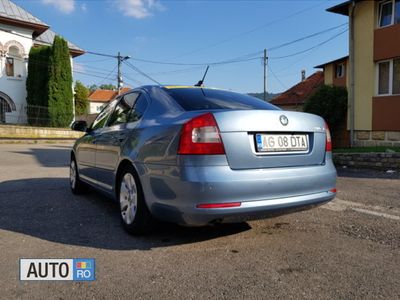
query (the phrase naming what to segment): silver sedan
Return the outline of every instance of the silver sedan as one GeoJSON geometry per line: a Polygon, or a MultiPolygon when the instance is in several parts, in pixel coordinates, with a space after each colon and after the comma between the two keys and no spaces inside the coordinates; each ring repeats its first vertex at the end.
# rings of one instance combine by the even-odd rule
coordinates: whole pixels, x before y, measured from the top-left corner
{"type": "Polygon", "coordinates": [[[221,90],[199,87],[167,86],[145,86],[127,92],[106,105],[89,128],[85,121],[77,121],[72,126],[74,130],[84,131],[85,135],[76,142],[71,153],[70,184],[73,193],[82,193],[89,185],[119,201],[122,222],[127,231],[134,234],[148,232],[155,219],[195,226],[224,222],[236,222],[282,214],[310,208],[332,200],[336,193],[336,171],[332,162],[330,133],[324,120],[318,116],[304,113],[283,111],[272,105],[250,96],[221,90]]]}

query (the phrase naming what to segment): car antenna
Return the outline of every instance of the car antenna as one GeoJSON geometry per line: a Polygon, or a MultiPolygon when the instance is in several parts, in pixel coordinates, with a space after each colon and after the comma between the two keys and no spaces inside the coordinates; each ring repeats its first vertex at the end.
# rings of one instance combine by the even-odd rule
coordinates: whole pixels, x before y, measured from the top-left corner
{"type": "Polygon", "coordinates": [[[209,69],[209,66],[207,66],[206,70],[202,79],[203,80],[200,80],[197,84],[193,85],[197,87],[202,87],[206,76],[209,69]]]}

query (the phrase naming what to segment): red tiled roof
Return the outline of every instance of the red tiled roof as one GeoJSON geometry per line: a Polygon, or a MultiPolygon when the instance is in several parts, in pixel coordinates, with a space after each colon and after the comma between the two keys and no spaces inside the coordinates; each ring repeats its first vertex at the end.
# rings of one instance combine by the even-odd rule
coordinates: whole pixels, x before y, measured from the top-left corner
{"type": "MultiPolygon", "coordinates": [[[[88,100],[91,102],[108,102],[113,99],[117,97],[118,93],[118,91],[112,90],[99,89],[94,91],[89,95],[88,100]]],[[[121,89],[121,94],[126,92],[130,90],[132,88],[127,88],[127,87],[121,89]]]]}
{"type": "Polygon", "coordinates": [[[270,101],[271,104],[278,105],[293,105],[304,104],[307,99],[316,92],[316,91],[324,82],[324,76],[322,71],[318,71],[313,74],[307,78],[303,81],[297,84],[281,94],[270,101]]]}

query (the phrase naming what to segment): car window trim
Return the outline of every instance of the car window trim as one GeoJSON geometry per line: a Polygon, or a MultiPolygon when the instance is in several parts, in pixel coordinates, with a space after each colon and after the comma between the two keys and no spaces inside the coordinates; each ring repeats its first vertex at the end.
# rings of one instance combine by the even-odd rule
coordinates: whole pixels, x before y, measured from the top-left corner
{"type": "MultiPolygon", "coordinates": [[[[91,131],[97,131],[106,127],[106,124],[108,124],[109,119],[113,112],[114,112],[116,105],[112,111],[107,117],[107,119],[103,126],[95,129],[93,129],[93,125],[95,122],[96,121],[97,117],[96,117],[95,121],[93,121],[91,128],[90,126],[91,131]]],[[[108,103],[100,112],[98,115],[98,116],[109,107],[115,102],[116,103],[118,103],[120,99],[120,98],[116,97],[118,98],[113,99],[110,101],[108,103]]]]}
{"type": "Polygon", "coordinates": [[[140,122],[145,114],[149,108],[150,106],[149,96],[147,95],[146,91],[142,90],[136,90],[131,92],[133,92],[139,93],[138,94],[138,97],[137,97],[135,102],[130,111],[128,118],[128,120],[134,110],[139,98],[142,94],[145,100],[147,105],[146,108],[143,113],[141,118],[137,121],[133,122],[127,122],[127,124],[130,123],[135,123],[140,122]]]}

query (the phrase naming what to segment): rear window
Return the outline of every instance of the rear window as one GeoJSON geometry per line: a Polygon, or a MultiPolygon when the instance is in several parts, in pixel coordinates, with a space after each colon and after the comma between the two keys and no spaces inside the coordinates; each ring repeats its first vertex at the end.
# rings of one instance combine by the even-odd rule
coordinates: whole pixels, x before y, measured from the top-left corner
{"type": "Polygon", "coordinates": [[[271,110],[280,110],[277,107],[254,97],[242,94],[221,90],[201,88],[164,88],[163,90],[168,94],[186,111],[201,110],[226,109],[233,109],[248,110],[252,109],[271,110]]]}

